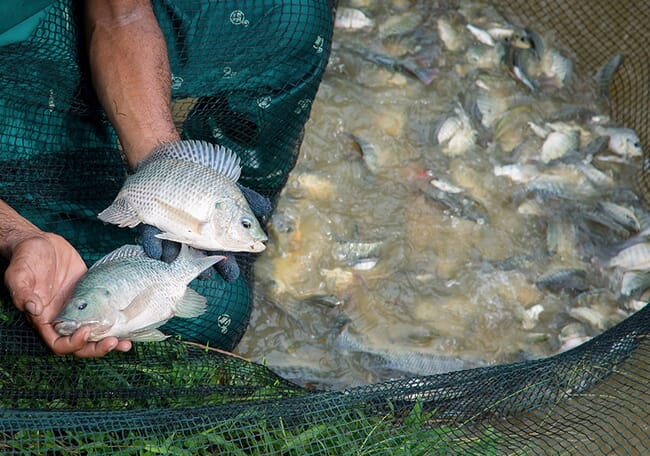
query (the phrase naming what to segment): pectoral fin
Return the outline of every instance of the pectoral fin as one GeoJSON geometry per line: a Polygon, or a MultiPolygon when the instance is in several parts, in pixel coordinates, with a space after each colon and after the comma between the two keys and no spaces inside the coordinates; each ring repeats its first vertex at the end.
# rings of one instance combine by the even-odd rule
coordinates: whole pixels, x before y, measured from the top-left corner
{"type": "Polygon", "coordinates": [[[157,341],[161,341],[171,336],[163,334],[160,330],[155,329],[150,329],[139,332],[136,332],[130,335],[128,339],[132,341],[146,342],[157,341]]]}
{"type": "Polygon", "coordinates": [[[153,309],[151,309],[151,305],[156,288],[154,287],[148,287],[142,291],[133,299],[129,305],[121,310],[127,322],[131,321],[139,317],[147,311],[153,313],[153,309]]]}
{"type": "Polygon", "coordinates": [[[183,318],[190,318],[200,316],[205,312],[207,299],[191,288],[187,287],[181,300],[177,305],[174,315],[183,318]]]}
{"type": "MultiPolygon", "coordinates": [[[[168,218],[179,221],[187,230],[197,234],[202,232],[203,227],[208,223],[208,220],[201,220],[181,209],[175,207],[157,198],[155,200],[164,211],[168,218]]],[[[163,237],[160,235],[156,236],[166,240],[170,237],[163,237]]],[[[172,233],[161,233],[165,235],[169,235],[172,233]]],[[[169,239],[173,240],[177,239],[169,239]]]]}

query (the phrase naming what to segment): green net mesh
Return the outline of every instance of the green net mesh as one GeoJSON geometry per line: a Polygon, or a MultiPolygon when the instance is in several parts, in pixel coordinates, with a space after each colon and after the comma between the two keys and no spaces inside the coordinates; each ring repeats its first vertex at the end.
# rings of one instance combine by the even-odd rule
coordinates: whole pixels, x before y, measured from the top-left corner
{"type": "MultiPolygon", "coordinates": [[[[167,330],[181,334],[184,341],[138,344],[130,351],[92,360],[53,356],[4,296],[0,325],[0,449],[6,454],[518,454],[642,454],[649,447],[650,309],[644,308],[625,321],[579,347],[547,359],[392,381],[334,391],[308,391],[280,378],[265,367],[190,343],[194,341],[228,349],[234,347],[245,329],[249,313],[252,258],[241,258],[245,277],[233,284],[197,281],[191,285],[212,302],[212,311],[200,321],[170,322],[167,330]]],[[[326,63],[332,32],[331,5],[302,0],[283,2],[153,2],[170,50],[175,118],[185,137],[217,141],[234,149],[244,161],[244,184],[274,198],[281,189],[296,158],[303,127],[326,63]]],[[[134,234],[98,223],[95,215],[109,204],[126,174],[113,131],[93,97],[84,61],[79,61],[76,6],[63,0],[51,6],[28,39],[5,46],[0,53],[2,92],[0,97],[1,197],[44,229],[64,234],[90,263],[117,246],[134,241],[134,234]]],[[[506,1],[498,9],[515,23],[545,28],[571,47],[577,73],[590,76],[616,52],[626,56],[611,85],[611,115],[617,122],[636,129],[644,144],[648,144],[646,109],[648,101],[647,30],[650,8],[641,1],[634,5],[591,0],[583,3],[506,1]]]]}

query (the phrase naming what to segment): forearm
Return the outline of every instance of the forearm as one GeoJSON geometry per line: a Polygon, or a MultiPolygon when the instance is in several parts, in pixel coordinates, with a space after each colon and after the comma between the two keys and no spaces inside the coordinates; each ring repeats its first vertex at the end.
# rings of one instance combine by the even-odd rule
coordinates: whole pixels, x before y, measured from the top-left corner
{"type": "Polygon", "coordinates": [[[85,23],[92,78],[98,97],[117,132],[121,144],[131,168],[155,147],[162,142],[180,139],[171,115],[171,78],[165,40],[149,2],[138,0],[108,1],[104,0],[90,0],[86,2],[85,23]]]}
{"type": "Polygon", "coordinates": [[[13,247],[21,241],[29,237],[42,233],[38,228],[19,214],[4,201],[0,199],[0,255],[6,259],[10,259],[13,247]]]}

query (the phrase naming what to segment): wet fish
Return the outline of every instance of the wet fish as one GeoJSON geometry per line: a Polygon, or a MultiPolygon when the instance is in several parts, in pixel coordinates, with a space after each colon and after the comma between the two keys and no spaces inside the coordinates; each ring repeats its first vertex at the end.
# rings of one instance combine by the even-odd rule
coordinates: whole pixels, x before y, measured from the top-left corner
{"type": "Polygon", "coordinates": [[[598,85],[598,91],[600,96],[605,100],[609,100],[610,98],[609,88],[615,73],[623,62],[624,59],[622,55],[616,54],[605,63],[598,71],[596,77],[598,85]]]}
{"type": "Polygon", "coordinates": [[[624,273],[621,282],[621,294],[628,297],[639,298],[644,292],[650,288],[650,271],[646,270],[642,271],[628,271],[624,273]]]}
{"type": "Polygon", "coordinates": [[[341,45],[340,48],[360,57],[367,61],[371,62],[388,69],[394,71],[419,79],[423,84],[428,85],[433,81],[438,73],[438,68],[425,65],[419,63],[417,57],[399,58],[395,58],[366,49],[358,49],[348,46],[341,45]]]}
{"type": "Polygon", "coordinates": [[[368,368],[372,370],[379,370],[382,375],[391,375],[396,373],[422,375],[432,375],[475,367],[485,364],[479,361],[467,360],[461,358],[418,351],[381,349],[364,345],[350,333],[346,325],[335,340],[334,345],[337,350],[346,353],[352,352],[370,355],[371,359],[368,368]]]}
{"type": "Polygon", "coordinates": [[[534,52],[529,49],[532,45],[527,48],[512,46],[507,46],[504,54],[503,61],[518,81],[525,85],[533,93],[538,87],[538,82],[530,77],[527,71],[526,66],[522,60],[523,53],[528,52],[534,52]]]}
{"type": "Polygon", "coordinates": [[[69,335],[84,325],[91,328],[89,341],[97,341],[110,336],[136,341],[157,341],[167,338],[157,328],[175,316],[186,318],[199,316],[205,311],[206,299],[186,285],[202,272],[226,257],[220,256],[206,256],[196,255],[184,243],[177,258],[170,264],[149,258],[140,246],[125,245],[110,253],[95,263],[79,281],[63,310],[54,321],[55,330],[62,335],[69,335]]]}
{"type": "Polygon", "coordinates": [[[111,205],[98,215],[102,221],[124,227],[134,227],[142,223],[155,226],[163,232],[156,237],[187,244],[196,248],[211,251],[238,251],[259,252],[264,250],[267,237],[236,183],[241,173],[239,158],[231,150],[202,141],[182,141],[184,142],[162,144],[136,166],[136,172],[128,176],[122,188],[111,205]]]}
{"type": "Polygon", "coordinates": [[[484,45],[493,47],[497,43],[492,35],[486,30],[484,30],[472,24],[467,24],[466,27],[468,31],[472,34],[477,41],[484,45]]]}
{"type": "Polygon", "coordinates": [[[598,134],[609,137],[609,149],[613,152],[623,157],[639,157],[643,155],[643,151],[639,137],[634,130],[629,128],[607,127],[602,127],[598,126],[595,130],[598,134]]]}
{"type": "Polygon", "coordinates": [[[455,114],[446,116],[440,119],[435,129],[434,136],[435,142],[443,145],[443,152],[451,156],[462,154],[467,151],[476,144],[478,135],[472,126],[470,117],[465,112],[460,104],[456,104],[453,111],[455,114]]]}
{"type": "Polygon", "coordinates": [[[374,20],[370,18],[362,11],[358,9],[349,7],[338,7],[336,13],[335,24],[335,28],[350,30],[357,30],[366,28],[370,28],[374,26],[374,20]]]}
{"type": "Polygon", "coordinates": [[[627,270],[641,271],[650,269],[650,242],[640,242],[625,248],[609,260],[609,267],[618,267],[627,270]]]}
{"type": "Polygon", "coordinates": [[[453,215],[470,220],[479,224],[483,224],[489,222],[490,218],[487,209],[477,200],[467,195],[466,192],[454,193],[442,190],[438,187],[432,186],[424,190],[424,194],[431,200],[449,210],[453,215]]]}
{"type": "Polygon", "coordinates": [[[378,26],[378,33],[381,38],[397,35],[403,35],[416,29],[422,22],[424,18],[419,12],[410,10],[398,15],[391,15],[378,26]]]}
{"type": "Polygon", "coordinates": [[[348,239],[336,236],[335,239],[335,243],[332,249],[335,258],[340,261],[344,261],[351,265],[353,265],[368,259],[376,258],[379,251],[384,244],[384,241],[361,241],[352,239],[348,239]]]}
{"type": "Polygon", "coordinates": [[[541,276],[535,283],[538,288],[556,293],[560,293],[562,291],[566,291],[572,294],[580,293],[589,289],[589,286],[587,282],[587,273],[585,270],[577,268],[565,268],[551,271],[541,276]]]}

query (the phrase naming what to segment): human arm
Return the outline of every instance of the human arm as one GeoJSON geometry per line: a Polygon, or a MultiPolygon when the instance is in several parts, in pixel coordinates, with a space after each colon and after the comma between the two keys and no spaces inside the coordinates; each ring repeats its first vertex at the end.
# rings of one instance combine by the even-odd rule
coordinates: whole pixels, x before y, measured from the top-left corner
{"type": "Polygon", "coordinates": [[[62,309],[76,282],[86,271],[85,264],[77,252],[65,239],[58,235],[42,231],[20,215],[4,201],[0,200],[0,255],[10,262],[4,277],[14,305],[25,313],[46,344],[56,353],[61,355],[71,353],[81,357],[95,357],[102,356],[114,349],[125,352],[131,348],[130,341],[120,341],[113,337],[97,342],[87,342],[88,331],[85,327],[69,337],[60,336],[53,328],[52,322],[62,309]]]}
{"type": "Polygon", "coordinates": [[[167,141],[178,141],[180,137],[174,125],[171,110],[171,76],[164,37],[148,0],[89,0],[85,3],[84,18],[93,85],[100,101],[117,133],[129,165],[134,168],[138,161],[147,156],[155,146],[167,141]]]}
{"type": "MultiPolygon", "coordinates": [[[[165,40],[149,1],[141,0],[118,0],[109,2],[104,0],[89,0],[86,4],[84,14],[88,47],[93,84],[99,99],[116,131],[131,169],[161,143],[179,141],[180,136],[175,127],[171,112],[171,77],[165,40]]],[[[171,261],[176,255],[180,246],[155,237],[161,231],[148,225],[139,225],[144,251],[153,258],[171,261]]],[[[249,189],[242,188],[244,195],[256,214],[267,215],[271,209],[270,201],[249,189]]],[[[228,255],[227,260],[216,263],[215,268],[226,281],[233,281],[239,276],[239,268],[233,255],[228,255]]]]}

